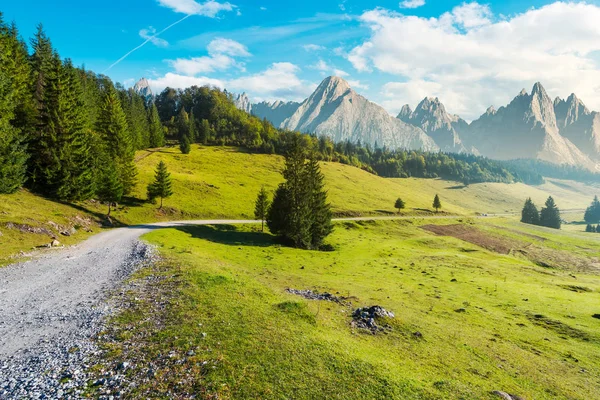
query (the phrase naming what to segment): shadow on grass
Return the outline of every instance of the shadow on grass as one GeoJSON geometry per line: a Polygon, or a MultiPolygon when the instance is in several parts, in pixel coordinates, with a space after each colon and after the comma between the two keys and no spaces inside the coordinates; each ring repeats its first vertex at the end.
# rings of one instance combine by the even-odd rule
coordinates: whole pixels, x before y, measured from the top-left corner
{"type": "Polygon", "coordinates": [[[275,237],[269,234],[258,231],[238,231],[236,227],[231,225],[202,225],[198,226],[178,226],[174,228],[188,234],[192,237],[207,240],[215,243],[233,246],[243,246],[266,247],[272,246],[278,244],[275,237]]]}
{"type": "Polygon", "coordinates": [[[62,204],[78,210],[94,217],[96,221],[100,223],[102,228],[106,228],[125,227],[129,225],[127,224],[112,216],[112,214],[110,218],[112,222],[112,226],[107,224],[107,217],[106,213],[96,211],[82,205],[74,203],[60,201],[58,202],[62,204]]]}
{"type": "Polygon", "coordinates": [[[459,190],[467,188],[467,186],[463,185],[458,185],[454,186],[447,187],[444,189],[451,190],[459,190]]]}

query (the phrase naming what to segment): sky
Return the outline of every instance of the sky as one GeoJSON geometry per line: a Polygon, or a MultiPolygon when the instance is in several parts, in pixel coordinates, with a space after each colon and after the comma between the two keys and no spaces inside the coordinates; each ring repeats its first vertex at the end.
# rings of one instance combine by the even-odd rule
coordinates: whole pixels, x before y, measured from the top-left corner
{"type": "Polygon", "coordinates": [[[569,2],[498,0],[475,2],[428,0],[306,0],[302,2],[233,0],[106,0],[96,3],[77,0],[30,0],[26,2],[4,0],[0,6],[5,20],[16,22],[22,36],[28,40],[41,22],[62,58],[71,58],[75,64],[109,76],[115,81],[131,86],[142,77],[148,78],[155,93],[169,86],[183,88],[193,85],[213,85],[236,93],[247,92],[252,101],[302,100],[309,96],[323,78],[332,75],[343,77],[358,92],[396,115],[405,103],[415,108],[424,97],[439,97],[449,112],[457,114],[469,121],[478,118],[488,107],[505,105],[524,88],[529,91],[535,82],[540,81],[551,96],[565,98],[574,92],[591,109],[600,110],[600,5],[599,1],[569,2]]]}

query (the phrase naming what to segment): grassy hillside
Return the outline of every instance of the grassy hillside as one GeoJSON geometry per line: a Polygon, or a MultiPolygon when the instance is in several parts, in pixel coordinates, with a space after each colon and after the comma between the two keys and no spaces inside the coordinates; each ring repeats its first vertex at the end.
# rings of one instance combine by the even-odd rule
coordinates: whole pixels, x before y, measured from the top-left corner
{"type": "Polygon", "coordinates": [[[339,223],[330,241],[336,250],[328,253],[297,250],[276,245],[270,236],[249,227],[189,227],[156,231],[145,238],[158,246],[167,261],[158,269],[144,272],[137,287],[124,302],[130,306],[117,320],[104,345],[110,352],[109,369],[125,359],[135,365],[129,377],[142,383],[126,393],[133,397],[159,396],[167,393],[184,398],[195,392],[202,398],[263,399],[283,398],[310,399],[323,397],[345,399],[493,399],[492,391],[499,390],[531,399],[591,399],[597,397],[597,378],[600,374],[600,321],[592,316],[600,313],[600,285],[598,257],[600,237],[528,227],[507,220],[437,221],[438,226],[426,226],[432,220],[368,223],[339,223]],[[357,307],[380,305],[397,315],[386,322],[391,330],[375,335],[351,326],[351,313],[357,307]],[[325,292],[348,298],[348,304],[311,300],[286,292],[287,288],[325,292]],[[156,378],[144,379],[150,364],[156,378]],[[444,236],[431,232],[444,229],[444,236]]]}
{"type": "MultiPolygon", "coordinates": [[[[272,191],[282,180],[283,159],[279,156],[251,154],[235,148],[194,146],[190,155],[183,155],[175,148],[138,152],[139,183],[132,199],[125,200],[112,215],[116,223],[131,224],[175,219],[232,218],[253,218],[254,201],[261,185],[272,191]],[[153,178],[155,167],[160,160],[165,161],[173,177],[174,196],[166,200],[164,210],[158,211],[157,206],[145,202],[145,188],[153,178]]],[[[526,197],[532,197],[540,207],[550,193],[555,196],[560,207],[570,209],[587,207],[597,190],[578,183],[553,181],[539,187],[532,187],[521,184],[478,184],[465,187],[454,182],[439,180],[407,179],[384,179],[352,167],[335,163],[322,163],[333,211],[340,216],[392,213],[395,199],[400,196],[406,201],[408,214],[421,214],[429,212],[434,195],[439,193],[446,212],[460,214],[518,212],[526,197]]],[[[86,229],[99,230],[98,223],[106,212],[106,206],[92,202],[70,205],[52,202],[25,191],[12,195],[0,195],[0,240],[3,244],[0,254],[0,264],[7,262],[7,256],[22,250],[27,251],[50,242],[49,232],[32,234],[26,231],[47,229],[62,242],[69,244],[84,237],[82,229],[73,237],[63,237],[52,223],[69,227],[82,225],[77,219],[92,219],[94,223],[86,223],[86,229]],[[16,223],[28,225],[21,230],[8,228],[5,223],[16,223]]]]}

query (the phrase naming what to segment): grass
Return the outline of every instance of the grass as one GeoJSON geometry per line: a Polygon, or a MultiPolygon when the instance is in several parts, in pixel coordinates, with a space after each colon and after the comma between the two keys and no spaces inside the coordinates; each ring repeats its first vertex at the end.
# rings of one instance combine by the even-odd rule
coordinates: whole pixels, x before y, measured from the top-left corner
{"type": "MultiPolygon", "coordinates": [[[[169,220],[227,218],[252,219],[255,199],[262,185],[272,192],[282,180],[283,158],[279,156],[254,154],[232,147],[203,147],[194,145],[190,155],[182,155],[176,147],[138,152],[136,158],[139,171],[138,184],[132,198],[125,199],[111,215],[117,224],[135,224],[169,220]],[[166,162],[173,179],[174,196],[165,200],[165,208],[160,211],[156,205],[145,202],[145,188],[153,179],[155,167],[161,159],[166,162]]],[[[400,196],[408,203],[404,214],[413,215],[430,214],[433,197],[439,193],[446,213],[461,214],[519,212],[525,198],[530,196],[540,205],[552,194],[563,209],[584,209],[590,202],[597,189],[570,181],[551,181],[539,187],[533,187],[520,184],[478,184],[465,187],[457,183],[442,180],[406,179],[384,179],[352,167],[335,163],[323,163],[322,167],[333,210],[338,216],[383,215],[395,213],[394,202],[400,196]]],[[[77,225],[76,216],[94,221],[88,227],[96,233],[106,211],[106,205],[90,202],[67,204],[56,203],[25,191],[12,195],[0,195],[0,241],[3,245],[0,249],[0,266],[14,260],[13,256],[21,251],[27,253],[34,247],[49,244],[49,235],[24,233],[6,228],[6,223],[21,223],[49,229],[65,244],[71,244],[88,236],[81,231],[74,237],[64,238],[47,222],[52,222],[69,227],[77,225]]],[[[566,225],[565,230],[584,230],[586,226],[566,225]]]]}
{"type": "MultiPolygon", "coordinates": [[[[138,368],[130,372],[132,376],[146,376],[149,364],[154,370],[156,378],[144,381],[127,394],[132,397],[185,397],[194,393],[203,398],[245,398],[434,399],[492,399],[491,391],[500,390],[531,399],[589,399],[597,397],[597,377],[600,373],[600,321],[592,316],[600,313],[600,278],[593,266],[584,272],[567,268],[543,268],[517,254],[502,255],[451,236],[439,236],[420,228],[431,220],[338,223],[330,241],[336,251],[323,253],[299,250],[278,246],[270,235],[257,232],[255,227],[185,227],[155,231],[144,237],[159,248],[166,260],[157,271],[144,271],[143,279],[164,277],[163,284],[153,284],[152,293],[159,293],[158,301],[142,300],[119,316],[115,326],[117,341],[106,344],[115,360],[131,359],[138,368]],[[379,305],[396,313],[390,334],[371,335],[350,327],[352,308],[379,305]],[[309,300],[285,292],[286,288],[309,289],[352,298],[353,306],[309,300]]],[[[462,222],[467,226],[474,224],[483,234],[503,238],[526,247],[533,234],[538,235],[541,251],[571,251],[580,235],[526,227],[505,219],[462,222]]],[[[597,258],[600,242],[584,239],[576,256],[597,258]]],[[[147,288],[129,294],[139,300],[147,288]]],[[[456,224],[456,220],[440,220],[439,224],[456,224]]]]}

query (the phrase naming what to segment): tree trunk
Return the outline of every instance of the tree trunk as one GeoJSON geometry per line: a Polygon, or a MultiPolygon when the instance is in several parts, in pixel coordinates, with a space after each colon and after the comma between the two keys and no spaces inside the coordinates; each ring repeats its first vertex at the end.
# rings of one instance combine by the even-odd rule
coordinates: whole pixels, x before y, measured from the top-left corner
{"type": "Polygon", "coordinates": [[[159,209],[161,209],[162,211],[163,205],[163,199],[161,196],[161,200],[159,209]]]}
{"type": "Polygon", "coordinates": [[[110,217],[111,211],[111,202],[108,202],[108,212],[107,216],[110,217]]]}
{"type": "Polygon", "coordinates": [[[261,232],[264,232],[264,219],[261,220],[262,225],[261,228],[261,232]]]}

